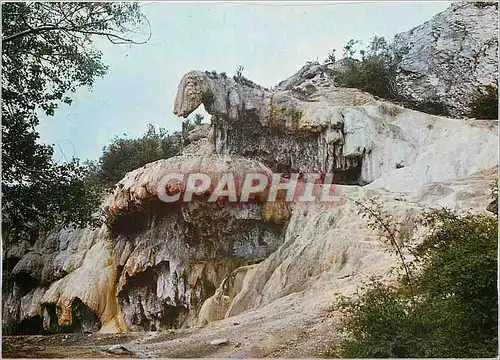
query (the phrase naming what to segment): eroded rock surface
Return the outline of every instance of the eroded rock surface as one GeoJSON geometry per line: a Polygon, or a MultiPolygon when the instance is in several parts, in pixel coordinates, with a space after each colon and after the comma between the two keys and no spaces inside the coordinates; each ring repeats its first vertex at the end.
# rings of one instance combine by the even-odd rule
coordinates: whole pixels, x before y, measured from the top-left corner
{"type": "Polygon", "coordinates": [[[398,50],[402,55],[397,82],[398,89],[404,97],[417,103],[427,101],[442,103],[451,116],[467,116],[470,110],[469,104],[474,91],[490,84],[498,84],[498,2],[456,2],[443,12],[439,13],[430,20],[406,32],[396,35],[394,42],[398,50]]]}
{"type": "Polygon", "coordinates": [[[336,88],[328,74],[328,68],[317,64],[309,64],[281,85],[275,92],[256,86],[249,82],[201,72],[190,72],[182,79],[174,107],[174,113],[186,117],[202,103],[212,115],[215,151],[220,154],[235,154],[260,161],[276,172],[322,172],[335,174],[334,183],[353,184],[367,184],[388,173],[416,164],[420,170],[410,175],[425,182],[458,175],[455,155],[434,171],[430,169],[434,159],[444,147],[457,146],[450,154],[463,150],[463,161],[469,162],[471,171],[480,169],[484,162],[490,164],[496,154],[485,150],[484,157],[477,157],[470,151],[465,151],[471,143],[477,142],[486,148],[493,148],[497,140],[493,133],[484,131],[480,126],[489,126],[490,122],[473,123],[425,114],[386,102],[377,100],[370,95],[355,89],[336,88]],[[308,86],[315,89],[310,95],[302,97],[308,86]]]}
{"type": "MultiPolygon", "coordinates": [[[[50,331],[151,331],[177,327],[182,329],[137,336],[123,345],[131,352],[144,357],[212,356],[216,357],[297,356],[310,357],[325,349],[334,335],[337,318],[329,311],[335,293],[352,294],[370,275],[386,276],[396,262],[379,236],[359,213],[359,205],[375,197],[391,215],[407,241],[418,242],[425,232],[415,221],[426,208],[445,206],[457,211],[485,212],[490,202],[490,186],[498,174],[498,121],[464,120],[429,115],[386,102],[358,90],[338,88],[331,76],[338,65],[308,64],[271,91],[242,78],[230,78],[212,73],[193,71],[182,77],[173,112],[185,118],[202,103],[212,116],[211,123],[197,128],[187,136],[182,156],[160,160],[128,173],[102,205],[107,223],[98,229],[63,229],[39,238],[33,245],[19,240],[4,250],[4,269],[9,276],[4,284],[3,311],[4,325],[14,325],[31,333],[50,331]],[[244,176],[251,171],[266,174],[316,171],[333,172],[339,201],[327,203],[317,201],[301,204],[265,203],[266,189],[244,204],[232,204],[225,200],[207,204],[208,192],[193,195],[192,202],[165,203],[158,200],[158,186],[165,174],[205,172],[215,184],[226,171],[235,174],[238,196],[244,176]],[[210,346],[212,340],[226,338],[228,346],[210,346]]],[[[457,22],[459,12],[486,12],[482,8],[473,9],[468,5],[453,5],[437,29],[439,46],[461,41],[448,21],[457,22]]],[[[496,77],[496,69],[483,66],[484,58],[468,81],[475,86],[480,70],[496,77]]],[[[183,193],[187,178],[164,185],[170,191],[183,193]]],[[[400,38],[408,39],[426,32],[431,22],[400,38]]],[[[462,95],[451,88],[449,94],[458,98],[457,111],[462,111],[462,95]]],[[[417,88],[427,83],[414,80],[417,88]]],[[[421,46],[416,43],[407,56],[421,46]]],[[[457,54],[464,57],[465,46],[457,54]]]]}
{"type": "Polygon", "coordinates": [[[203,194],[194,195],[192,202],[165,203],[159,200],[156,192],[162,177],[170,173],[186,173],[185,181],[172,186],[185,186],[188,173],[201,172],[212,176],[213,183],[212,190],[222,174],[229,171],[233,174],[239,192],[246,174],[256,172],[272,177],[272,172],[260,163],[238,157],[208,155],[204,156],[181,156],[154,162],[127,174],[103,205],[107,223],[97,230],[86,229],[80,230],[66,229],[39,238],[32,248],[24,247],[25,253],[14,248],[9,258],[14,262],[9,296],[5,299],[4,324],[19,323],[29,320],[36,332],[85,331],[155,330],[192,325],[197,322],[197,313],[204,300],[212,296],[222,280],[240,266],[261,261],[275,250],[283,241],[286,223],[267,216],[265,207],[260,198],[252,198],[247,204],[229,204],[223,201],[209,203],[203,194]]]}

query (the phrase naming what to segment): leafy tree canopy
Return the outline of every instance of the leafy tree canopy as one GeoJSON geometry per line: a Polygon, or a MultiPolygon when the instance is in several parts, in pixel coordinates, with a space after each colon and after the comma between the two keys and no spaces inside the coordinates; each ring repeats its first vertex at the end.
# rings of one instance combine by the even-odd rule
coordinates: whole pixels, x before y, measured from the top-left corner
{"type": "Polygon", "coordinates": [[[103,148],[103,153],[98,162],[95,166],[96,172],[102,180],[107,186],[113,186],[124,177],[127,172],[134,170],[154,161],[179,155],[182,149],[182,138],[181,134],[177,132],[171,135],[163,128],[157,129],[150,123],[147,130],[143,136],[133,139],[125,137],[123,138],[116,137],[109,145],[103,148]]]}
{"type": "Polygon", "coordinates": [[[101,61],[102,53],[93,46],[93,40],[97,37],[104,37],[115,43],[137,43],[134,39],[143,25],[147,23],[137,3],[23,2],[8,2],[2,4],[2,212],[3,238],[35,238],[39,232],[61,224],[73,223],[82,225],[91,221],[93,209],[98,192],[85,186],[84,178],[89,169],[76,160],[60,165],[52,161],[53,147],[38,143],[39,135],[36,131],[40,114],[53,115],[60,103],[71,104],[71,93],[81,86],[92,86],[96,78],[101,77],[107,72],[107,66],[101,61]]]}
{"type": "Polygon", "coordinates": [[[360,60],[354,58],[358,50],[357,47],[362,44],[360,41],[351,39],[344,47],[344,58],[352,60],[345,63],[348,68],[336,77],[341,86],[357,88],[371,93],[386,99],[396,99],[395,78],[396,67],[398,60],[396,55],[392,48],[383,37],[374,36],[366,48],[359,49],[360,60]]]}

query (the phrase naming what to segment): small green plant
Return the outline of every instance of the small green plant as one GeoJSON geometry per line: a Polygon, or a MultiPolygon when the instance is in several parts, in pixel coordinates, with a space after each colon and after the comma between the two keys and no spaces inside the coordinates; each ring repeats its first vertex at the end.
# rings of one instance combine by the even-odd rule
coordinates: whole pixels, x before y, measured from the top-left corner
{"type": "Polygon", "coordinates": [[[200,114],[195,114],[193,121],[193,124],[197,126],[200,126],[202,123],[204,119],[204,116],[200,114]]]}
{"type": "Polygon", "coordinates": [[[469,117],[473,118],[482,119],[498,119],[498,86],[491,84],[482,89],[476,90],[472,98],[470,105],[471,111],[470,109],[469,117]]]}
{"type": "Polygon", "coordinates": [[[325,58],[325,63],[328,64],[334,64],[336,62],[335,49],[332,49],[329,53],[326,59],[325,58]]]}

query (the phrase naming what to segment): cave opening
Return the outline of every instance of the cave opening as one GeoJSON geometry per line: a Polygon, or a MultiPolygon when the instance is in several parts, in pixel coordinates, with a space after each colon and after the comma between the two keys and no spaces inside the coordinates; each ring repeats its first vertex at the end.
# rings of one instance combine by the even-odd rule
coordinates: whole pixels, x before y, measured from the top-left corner
{"type": "Polygon", "coordinates": [[[78,298],[75,298],[72,302],[72,325],[69,327],[71,332],[95,332],[99,331],[102,325],[98,315],[88,306],[84,303],[78,298]]]}
{"type": "Polygon", "coordinates": [[[126,283],[118,294],[119,305],[124,316],[125,321],[130,330],[135,331],[154,331],[181,327],[189,312],[188,308],[179,304],[173,299],[168,300],[157,297],[157,284],[159,275],[170,272],[168,261],[163,261],[152,267],[147,267],[144,271],[130,276],[126,274],[126,283]],[[174,306],[171,300],[174,300],[174,306]]]}
{"type": "Polygon", "coordinates": [[[39,314],[34,316],[23,319],[21,322],[8,326],[7,328],[3,327],[4,332],[10,335],[43,335],[47,333],[43,326],[43,319],[39,314]]]}
{"type": "Polygon", "coordinates": [[[78,298],[74,298],[71,304],[71,325],[67,326],[59,326],[57,306],[51,303],[44,304],[43,309],[42,327],[46,333],[82,333],[95,332],[99,331],[102,325],[99,316],[86,304],[78,298]]]}
{"type": "Polygon", "coordinates": [[[58,323],[58,319],[56,305],[51,303],[47,303],[43,305],[43,327],[46,332],[51,333],[56,333],[61,331],[59,326],[58,323]]]}
{"type": "Polygon", "coordinates": [[[13,277],[14,283],[18,286],[19,290],[20,297],[24,296],[25,295],[30,291],[38,286],[39,286],[40,282],[35,278],[29,274],[23,271],[17,274],[13,277]]]}
{"type": "Polygon", "coordinates": [[[345,170],[339,171],[334,171],[334,176],[332,184],[355,185],[366,185],[361,182],[361,173],[362,161],[360,160],[356,165],[345,170]]]}

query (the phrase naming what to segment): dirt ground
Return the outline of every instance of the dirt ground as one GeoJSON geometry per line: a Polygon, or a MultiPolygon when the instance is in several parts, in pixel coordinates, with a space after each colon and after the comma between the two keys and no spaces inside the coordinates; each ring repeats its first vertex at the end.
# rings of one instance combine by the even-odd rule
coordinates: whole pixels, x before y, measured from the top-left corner
{"type": "Polygon", "coordinates": [[[2,358],[173,358],[229,357],[238,358],[291,357],[289,358],[322,357],[331,345],[337,321],[329,313],[322,316],[289,326],[279,326],[283,321],[287,322],[287,315],[280,319],[257,319],[245,324],[245,318],[232,318],[201,328],[144,332],[108,334],[96,333],[77,333],[45,335],[2,336],[2,358]],[[211,345],[212,340],[226,339],[227,343],[219,345],[211,345]],[[118,351],[109,350],[114,346],[119,346],[118,351]]]}

